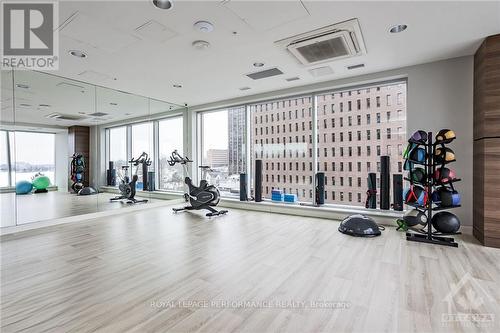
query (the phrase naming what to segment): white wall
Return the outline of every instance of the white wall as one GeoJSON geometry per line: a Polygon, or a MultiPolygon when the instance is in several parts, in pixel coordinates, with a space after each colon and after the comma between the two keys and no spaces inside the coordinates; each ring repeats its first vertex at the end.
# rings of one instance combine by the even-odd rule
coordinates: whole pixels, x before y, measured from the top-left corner
{"type": "Polygon", "coordinates": [[[59,191],[63,192],[68,191],[69,173],[69,166],[70,160],[69,156],[68,139],[68,130],[64,130],[56,133],[55,136],[55,177],[56,177],[55,181],[59,191]]]}
{"type": "Polygon", "coordinates": [[[239,105],[252,102],[298,94],[338,88],[367,83],[406,77],[408,81],[407,110],[407,131],[408,135],[419,129],[436,132],[440,129],[445,128],[453,129],[457,134],[457,139],[450,147],[454,150],[458,160],[451,165],[463,181],[456,185],[462,196],[462,207],[453,211],[458,215],[463,225],[472,225],[472,179],[473,121],[473,56],[468,56],[436,62],[418,65],[382,72],[344,79],[324,82],[305,86],[228,100],[191,107],[188,111],[193,112],[215,108],[239,105]]]}

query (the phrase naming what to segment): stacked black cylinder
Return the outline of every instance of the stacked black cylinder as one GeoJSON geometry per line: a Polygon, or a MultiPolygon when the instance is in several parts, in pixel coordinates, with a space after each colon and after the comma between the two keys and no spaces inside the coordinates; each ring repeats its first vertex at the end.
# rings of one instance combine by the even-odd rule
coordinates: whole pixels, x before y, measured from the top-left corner
{"type": "Polygon", "coordinates": [[[455,215],[446,211],[460,206],[460,196],[453,184],[461,180],[456,177],[454,170],[448,169],[448,164],[455,161],[454,151],[447,146],[455,139],[455,132],[444,128],[437,134],[435,143],[432,132],[416,131],[408,141],[408,146],[404,155],[405,159],[404,169],[409,173],[405,180],[409,182],[409,186],[403,193],[404,204],[414,207],[405,214],[403,221],[409,229],[406,235],[407,240],[428,243],[458,247],[453,238],[444,236],[459,234],[460,222],[455,215]]]}

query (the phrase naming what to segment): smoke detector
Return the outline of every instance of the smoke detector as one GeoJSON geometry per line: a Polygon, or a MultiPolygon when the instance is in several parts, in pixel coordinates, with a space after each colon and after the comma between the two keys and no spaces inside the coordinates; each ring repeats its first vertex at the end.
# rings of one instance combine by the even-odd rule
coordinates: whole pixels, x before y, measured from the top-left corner
{"type": "Polygon", "coordinates": [[[199,21],[194,24],[194,28],[199,31],[203,33],[208,33],[213,31],[214,29],[214,28],[213,24],[207,21],[199,21]]]}

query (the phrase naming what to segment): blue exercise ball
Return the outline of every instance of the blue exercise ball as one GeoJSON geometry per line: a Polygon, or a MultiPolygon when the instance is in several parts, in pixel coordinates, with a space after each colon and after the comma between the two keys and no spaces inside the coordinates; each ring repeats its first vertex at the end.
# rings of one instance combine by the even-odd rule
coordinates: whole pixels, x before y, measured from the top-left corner
{"type": "Polygon", "coordinates": [[[16,190],[16,194],[27,194],[31,192],[33,188],[33,186],[31,182],[25,180],[21,180],[16,183],[15,190],[16,190]]]}

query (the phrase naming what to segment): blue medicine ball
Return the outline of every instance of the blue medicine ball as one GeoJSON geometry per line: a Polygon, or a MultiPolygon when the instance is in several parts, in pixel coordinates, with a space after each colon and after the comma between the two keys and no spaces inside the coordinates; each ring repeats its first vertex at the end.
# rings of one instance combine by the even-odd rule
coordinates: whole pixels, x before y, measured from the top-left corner
{"type": "Polygon", "coordinates": [[[17,182],[15,187],[16,191],[16,194],[27,194],[31,192],[33,188],[33,186],[31,182],[24,180],[22,180],[17,182]]]}

